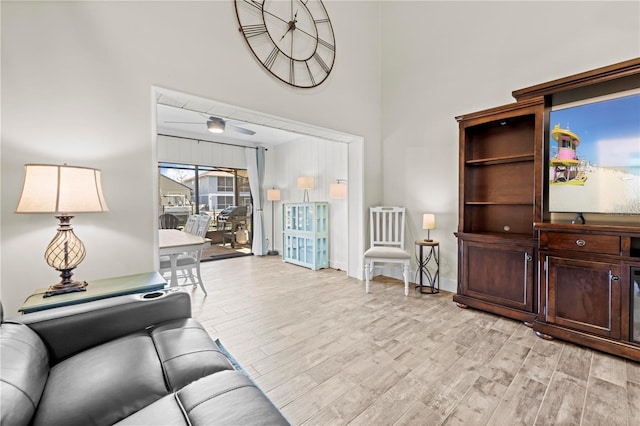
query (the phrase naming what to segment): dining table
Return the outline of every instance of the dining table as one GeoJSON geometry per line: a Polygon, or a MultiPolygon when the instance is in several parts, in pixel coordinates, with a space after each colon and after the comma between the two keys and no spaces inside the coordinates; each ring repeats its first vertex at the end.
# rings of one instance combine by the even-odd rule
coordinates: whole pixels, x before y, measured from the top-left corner
{"type": "Polygon", "coordinates": [[[177,262],[178,256],[182,253],[196,251],[210,246],[211,239],[195,235],[175,229],[159,229],[159,256],[168,255],[171,263],[171,271],[170,286],[174,287],[178,285],[177,270],[177,262]]]}

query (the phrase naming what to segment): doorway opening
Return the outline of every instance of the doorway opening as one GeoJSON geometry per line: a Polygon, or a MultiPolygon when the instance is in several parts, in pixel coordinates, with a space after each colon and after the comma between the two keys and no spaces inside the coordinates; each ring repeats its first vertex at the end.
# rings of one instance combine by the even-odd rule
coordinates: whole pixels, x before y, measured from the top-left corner
{"type": "MultiPolygon", "coordinates": [[[[333,204],[330,232],[330,267],[344,271],[350,276],[362,279],[362,255],[365,246],[364,171],[364,137],[250,109],[165,88],[153,86],[151,106],[154,112],[152,124],[153,131],[152,146],[156,161],[179,162],[200,162],[211,165],[213,158],[223,158],[226,166],[242,168],[246,166],[244,153],[246,148],[269,147],[269,153],[263,190],[276,187],[282,191],[282,201],[276,202],[274,222],[268,207],[255,216],[263,218],[263,234],[267,236],[275,235],[275,248],[281,248],[279,237],[281,230],[281,207],[284,202],[296,199],[298,194],[295,179],[300,176],[317,176],[313,197],[317,199],[327,199],[333,204]],[[348,182],[349,187],[347,198],[343,200],[329,200],[329,186],[339,179],[348,182]],[[327,158],[323,162],[301,149],[298,140],[309,137],[317,139],[318,152],[327,158]],[[221,118],[230,125],[230,131],[219,134],[208,133],[206,122],[212,116],[221,118]],[[334,142],[347,145],[347,150],[341,150],[340,161],[334,161],[329,157],[333,149],[326,149],[334,142]],[[257,137],[236,131],[239,126],[261,134],[257,137]],[[275,222],[275,230],[270,228],[275,222]],[[167,143],[170,138],[175,142],[167,143]]],[[[260,230],[256,224],[256,233],[260,230]]]]}

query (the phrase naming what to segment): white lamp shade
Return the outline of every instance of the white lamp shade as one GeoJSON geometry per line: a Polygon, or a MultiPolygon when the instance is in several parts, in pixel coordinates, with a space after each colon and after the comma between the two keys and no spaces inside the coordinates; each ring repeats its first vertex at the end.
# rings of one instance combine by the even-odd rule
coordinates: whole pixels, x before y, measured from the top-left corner
{"type": "Polygon", "coordinates": [[[98,212],[109,211],[102,192],[101,179],[101,171],[92,168],[63,165],[26,164],[24,181],[21,196],[16,211],[18,213],[67,213],[98,212]]]}
{"type": "Polygon", "coordinates": [[[279,201],[281,198],[281,194],[279,189],[268,189],[267,192],[267,200],[270,201],[279,201]]]}
{"type": "Polygon", "coordinates": [[[431,230],[436,228],[435,215],[433,214],[423,214],[423,223],[422,228],[425,229],[431,230]]]}
{"type": "Polygon", "coordinates": [[[300,189],[313,189],[314,187],[314,178],[309,176],[304,176],[302,177],[298,177],[297,180],[297,188],[300,189]]]}
{"type": "Polygon", "coordinates": [[[335,184],[330,184],[330,190],[329,192],[330,198],[337,199],[343,199],[347,197],[347,185],[343,183],[333,183],[335,184]]]}

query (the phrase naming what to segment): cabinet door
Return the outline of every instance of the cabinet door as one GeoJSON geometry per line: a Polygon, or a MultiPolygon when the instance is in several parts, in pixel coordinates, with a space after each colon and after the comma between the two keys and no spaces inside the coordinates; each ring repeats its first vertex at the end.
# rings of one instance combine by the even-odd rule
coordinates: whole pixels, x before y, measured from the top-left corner
{"type": "Polygon", "coordinates": [[[328,233],[328,214],[327,212],[328,208],[328,204],[324,203],[320,203],[317,205],[316,216],[316,232],[323,233],[328,233]]]}
{"type": "Polygon", "coordinates": [[[283,216],[284,220],[283,229],[286,230],[291,230],[296,229],[297,224],[296,223],[296,207],[292,205],[284,204],[283,207],[284,212],[283,216]]]}
{"type": "Polygon", "coordinates": [[[546,322],[558,325],[614,338],[619,338],[621,329],[620,324],[621,292],[620,285],[620,266],[605,263],[547,256],[545,262],[547,277],[547,297],[546,322]]]}
{"type": "Polygon", "coordinates": [[[528,312],[533,312],[533,285],[534,281],[533,258],[533,250],[520,247],[509,247],[506,243],[501,245],[468,241],[463,241],[463,294],[470,297],[528,312]]]}

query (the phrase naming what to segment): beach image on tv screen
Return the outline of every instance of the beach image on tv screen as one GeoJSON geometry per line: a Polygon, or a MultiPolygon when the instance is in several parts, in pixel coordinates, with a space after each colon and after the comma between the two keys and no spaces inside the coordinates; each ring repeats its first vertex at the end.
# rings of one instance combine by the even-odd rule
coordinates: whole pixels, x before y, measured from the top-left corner
{"type": "Polygon", "coordinates": [[[550,112],[549,123],[549,211],[556,212],[625,214],[640,214],[640,93],[636,92],[624,96],[569,106],[560,106],[550,112]]]}

